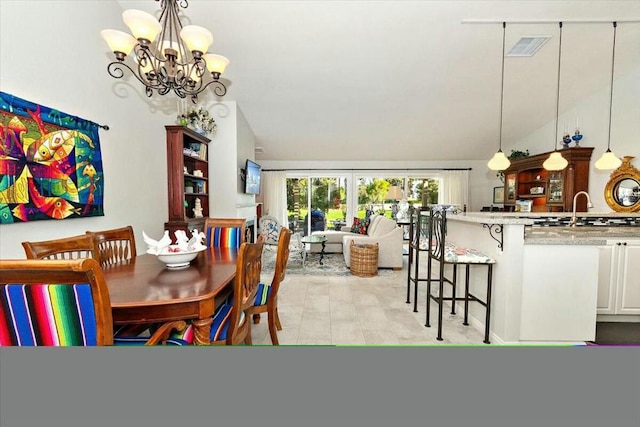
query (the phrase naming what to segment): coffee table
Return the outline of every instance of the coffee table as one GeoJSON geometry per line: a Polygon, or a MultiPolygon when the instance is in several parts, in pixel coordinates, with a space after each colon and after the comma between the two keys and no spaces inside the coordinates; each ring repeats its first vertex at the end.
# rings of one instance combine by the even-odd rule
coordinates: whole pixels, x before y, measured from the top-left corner
{"type": "Polygon", "coordinates": [[[309,245],[309,251],[313,244],[321,244],[320,260],[318,264],[323,265],[323,260],[326,242],[327,240],[326,236],[322,235],[309,235],[301,238],[301,242],[304,244],[302,253],[303,259],[303,266],[305,265],[307,254],[307,245],[309,245]]]}

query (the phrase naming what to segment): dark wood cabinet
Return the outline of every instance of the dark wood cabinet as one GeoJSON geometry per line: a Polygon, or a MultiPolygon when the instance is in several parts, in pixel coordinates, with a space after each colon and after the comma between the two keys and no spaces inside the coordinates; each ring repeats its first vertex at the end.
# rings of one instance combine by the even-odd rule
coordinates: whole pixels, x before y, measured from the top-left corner
{"type": "Polygon", "coordinates": [[[186,127],[176,125],[166,126],[167,163],[168,183],[168,220],[165,224],[165,229],[170,231],[171,237],[176,230],[190,231],[194,229],[203,230],[204,218],[209,217],[209,197],[208,144],[211,140],[186,127]],[[199,198],[202,209],[202,217],[196,218],[193,210],[199,198]]]}
{"type": "MultiPolygon", "coordinates": [[[[559,212],[572,210],[573,198],[578,191],[588,191],[590,163],[593,147],[576,147],[561,150],[562,155],[568,162],[568,166],[560,171],[548,171],[543,168],[542,164],[549,156],[551,152],[534,155],[524,158],[512,160],[510,167],[504,171],[505,181],[505,210],[514,211],[521,202],[531,202],[531,212],[559,212]]],[[[580,197],[577,202],[577,211],[587,211],[586,198],[580,197]]]]}

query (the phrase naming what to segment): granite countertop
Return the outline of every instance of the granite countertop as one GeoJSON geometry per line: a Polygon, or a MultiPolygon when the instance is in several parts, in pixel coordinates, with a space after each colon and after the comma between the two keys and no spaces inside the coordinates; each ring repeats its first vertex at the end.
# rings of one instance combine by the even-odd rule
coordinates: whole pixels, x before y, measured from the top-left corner
{"type": "Polygon", "coordinates": [[[625,239],[635,239],[640,240],[640,227],[578,227],[525,227],[524,244],[553,245],[606,245],[608,240],[625,239]]]}
{"type": "MultiPolygon", "coordinates": [[[[447,216],[448,219],[466,222],[496,224],[502,224],[531,225],[544,223],[547,225],[555,225],[552,223],[557,222],[559,226],[563,226],[562,222],[567,222],[572,216],[572,212],[467,212],[447,216]]],[[[589,212],[577,212],[576,216],[579,220],[596,221],[603,219],[607,219],[613,222],[628,222],[640,225],[640,213],[634,213],[602,212],[599,213],[589,212]]],[[[598,226],[603,225],[607,224],[598,224],[598,226]]]]}
{"type": "Polygon", "coordinates": [[[572,217],[572,212],[507,212],[468,212],[447,216],[447,220],[483,224],[520,225],[524,225],[524,244],[553,245],[606,245],[608,240],[623,239],[640,239],[640,214],[609,212],[603,213],[581,212],[575,213],[579,223],[574,227],[568,226],[568,220],[572,217]]]}
{"type": "Polygon", "coordinates": [[[519,213],[486,212],[468,212],[450,215],[446,215],[448,220],[476,223],[501,224],[530,225],[534,224],[534,220],[530,218],[525,218],[519,213]]]}

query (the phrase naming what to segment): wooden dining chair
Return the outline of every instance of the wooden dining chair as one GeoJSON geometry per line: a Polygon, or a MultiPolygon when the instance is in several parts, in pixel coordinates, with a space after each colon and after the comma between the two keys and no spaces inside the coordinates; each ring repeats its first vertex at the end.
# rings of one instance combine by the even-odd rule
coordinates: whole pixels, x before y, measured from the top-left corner
{"type": "Polygon", "coordinates": [[[95,257],[103,267],[119,262],[135,258],[137,256],[135,238],[132,226],[99,231],[87,231],[86,234],[92,238],[96,253],[95,257]]]}
{"type": "Polygon", "coordinates": [[[97,257],[92,237],[85,234],[58,239],[48,240],[49,241],[30,242],[26,241],[22,243],[27,259],[70,259],[93,258],[97,260],[97,257]]]}
{"type": "Polygon", "coordinates": [[[239,248],[245,240],[246,224],[246,219],[242,218],[206,218],[204,224],[205,246],[210,247],[239,248]]]}
{"type": "Polygon", "coordinates": [[[169,322],[163,325],[150,337],[144,341],[134,340],[115,343],[114,339],[109,292],[100,266],[96,260],[87,258],[71,260],[0,260],[0,346],[105,346],[117,344],[140,344],[149,345],[174,343],[168,338],[173,329],[184,330],[187,324],[183,321],[169,322]]]}
{"type": "Polygon", "coordinates": [[[259,283],[254,305],[246,310],[248,315],[252,315],[254,323],[259,323],[260,317],[260,313],[267,313],[268,319],[268,325],[271,341],[273,345],[278,345],[277,330],[282,330],[281,322],[278,315],[277,300],[277,296],[280,283],[284,280],[286,273],[290,250],[290,241],[292,234],[290,229],[282,227],[279,232],[276,258],[274,272],[272,280],[270,284],[259,283]]]}
{"type": "MultiPolygon", "coordinates": [[[[251,322],[247,310],[253,306],[259,285],[262,266],[262,253],[264,245],[263,238],[256,243],[243,243],[238,252],[236,266],[236,274],[233,286],[233,293],[229,301],[217,308],[212,318],[209,340],[211,345],[225,345],[252,344],[251,329],[251,322]]],[[[195,330],[191,323],[183,332],[173,332],[170,337],[175,340],[180,340],[185,344],[193,344],[195,340],[194,334],[195,330]]]]}

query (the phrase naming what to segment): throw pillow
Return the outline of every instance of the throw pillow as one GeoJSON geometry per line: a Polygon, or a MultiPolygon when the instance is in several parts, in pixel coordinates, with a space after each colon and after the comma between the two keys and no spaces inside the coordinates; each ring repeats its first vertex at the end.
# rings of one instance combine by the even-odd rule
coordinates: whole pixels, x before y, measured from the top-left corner
{"type": "Polygon", "coordinates": [[[353,233],[362,234],[367,234],[367,230],[369,226],[370,222],[370,218],[368,217],[364,219],[359,219],[361,218],[354,217],[353,219],[353,223],[351,228],[351,232],[353,233]]]}

